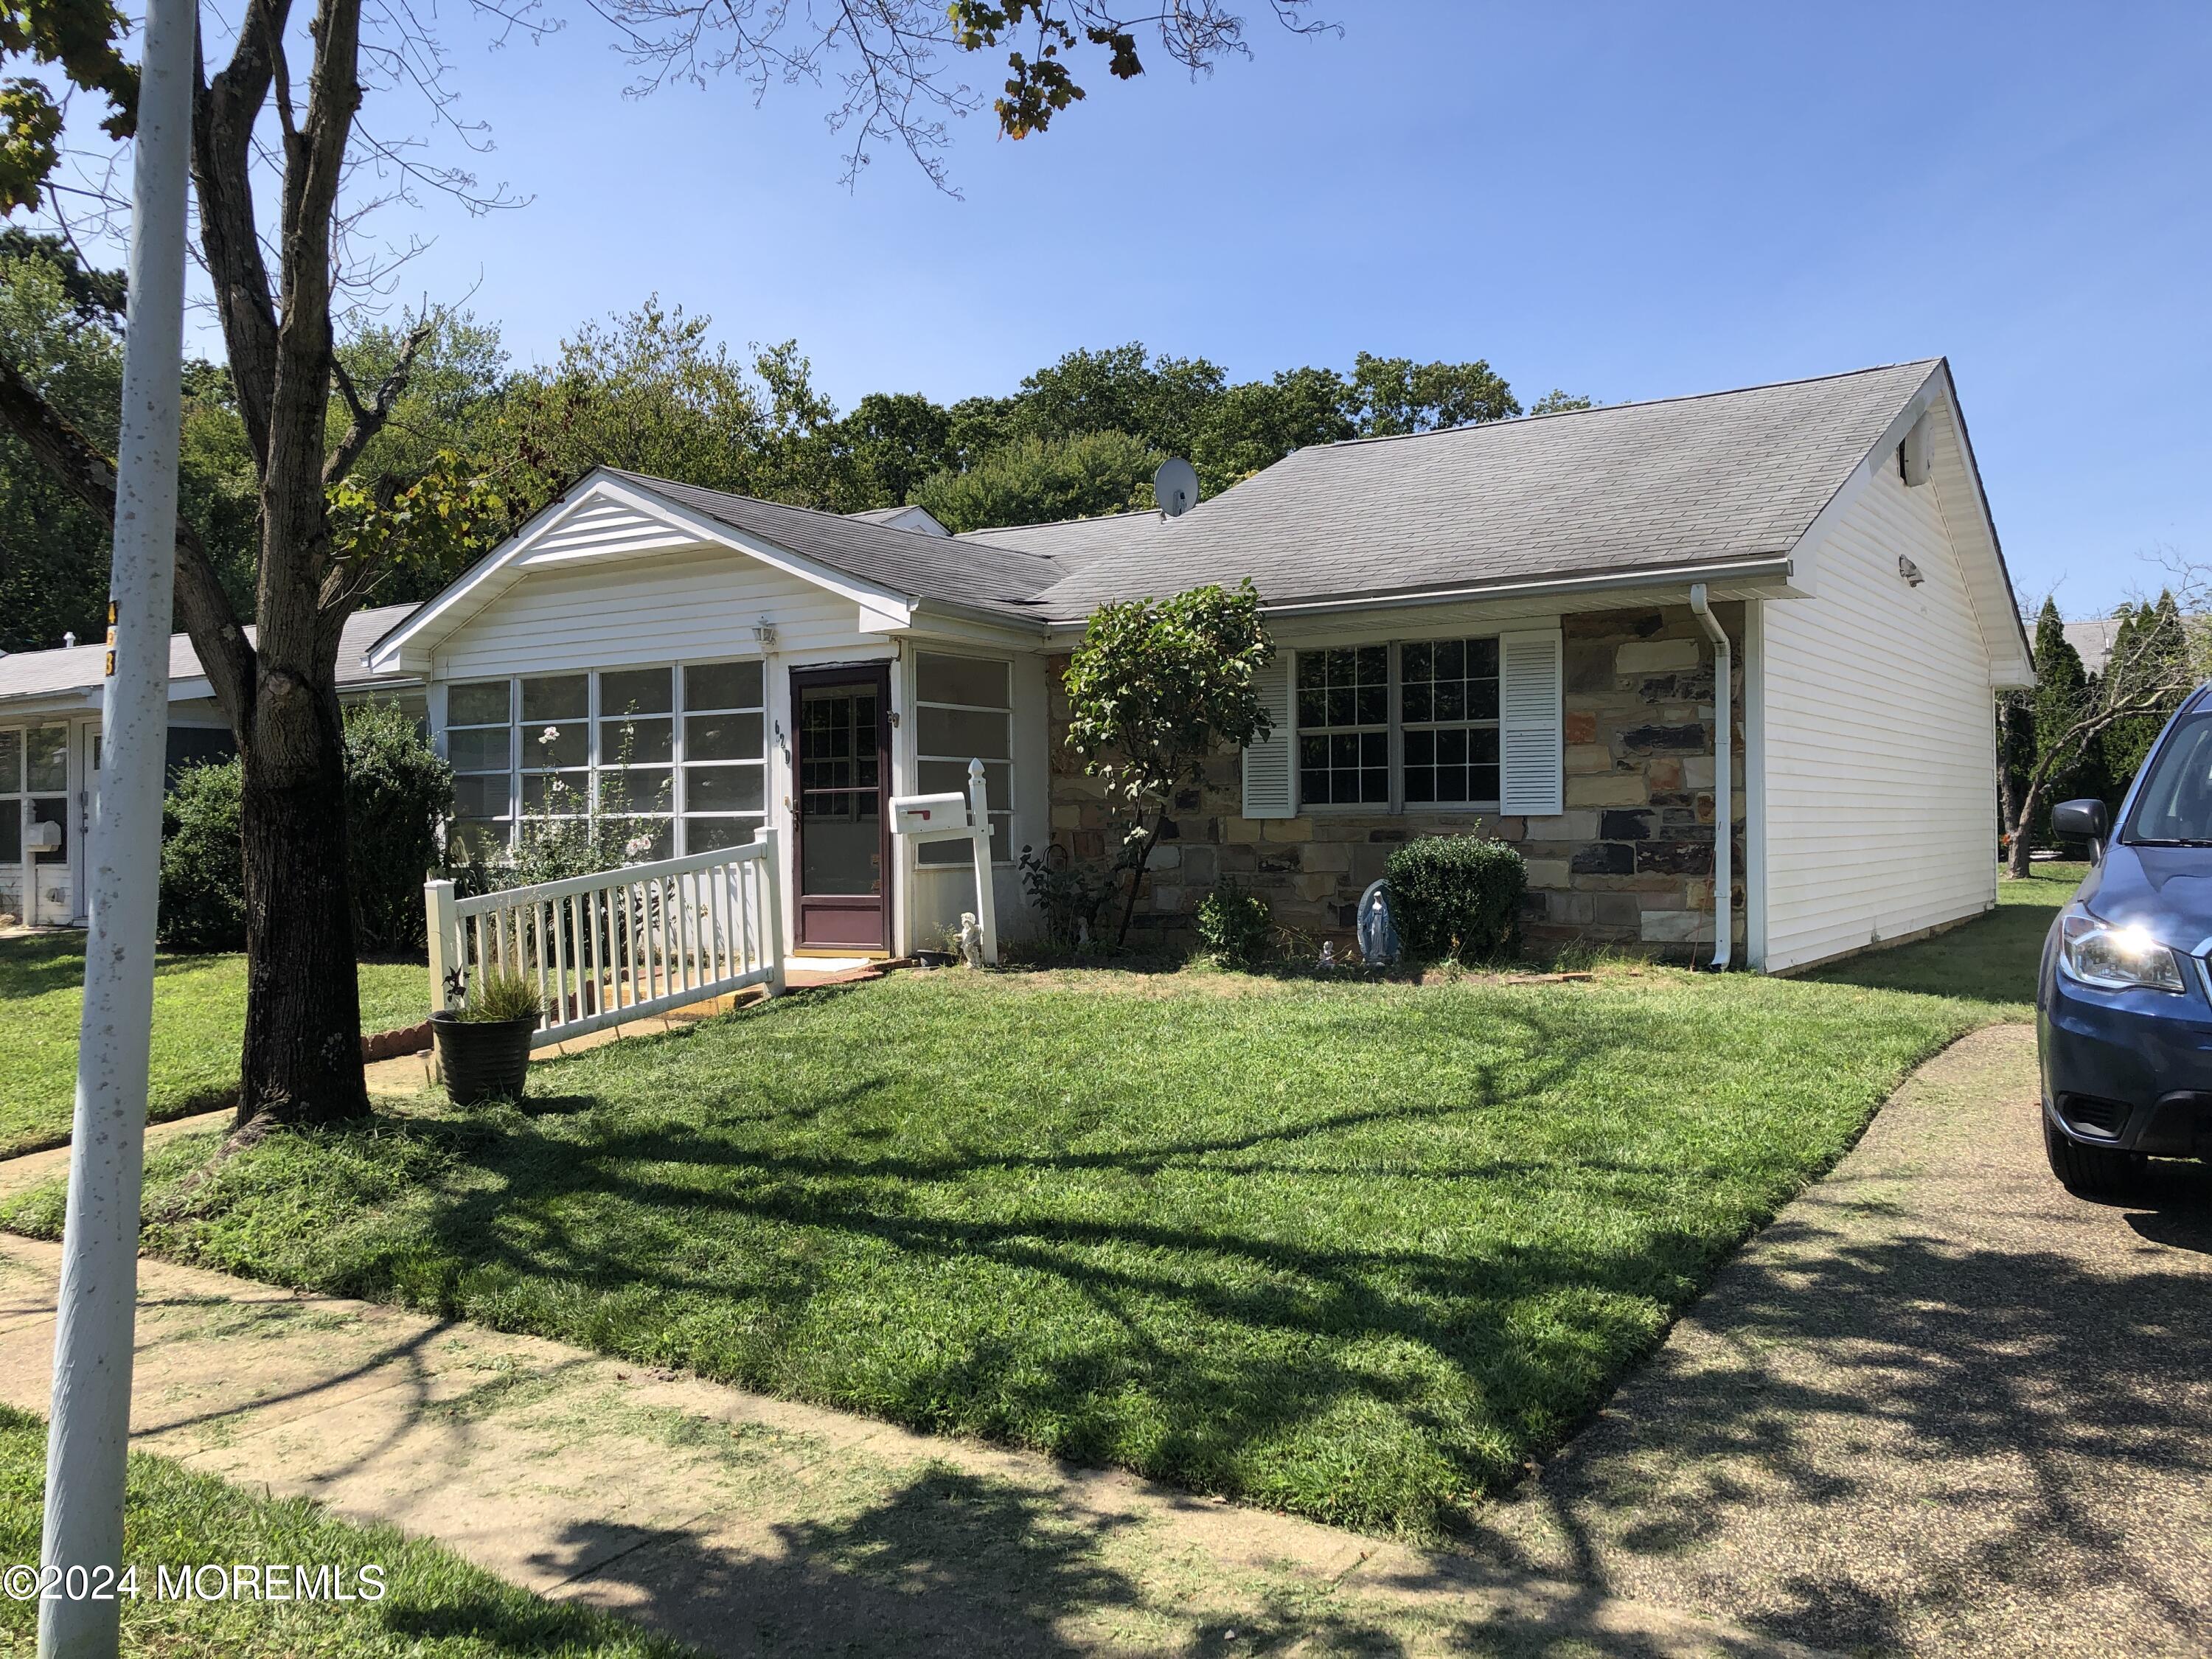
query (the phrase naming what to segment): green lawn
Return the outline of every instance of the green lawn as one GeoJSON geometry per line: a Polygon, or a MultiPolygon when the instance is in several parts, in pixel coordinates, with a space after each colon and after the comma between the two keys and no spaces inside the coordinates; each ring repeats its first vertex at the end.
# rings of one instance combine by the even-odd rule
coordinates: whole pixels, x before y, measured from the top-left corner
{"type": "MultiPolygon", "coordinates": [[[[445,1549],[384,1527],[362,1527],[335,1520],[304,1500],[270,1500],[156,1455],[131,1455],[125,1510],[125,1561],[137,1567],[137,1595],[122,1599],[124,1651],[179,1659],[494,1659],[526,1655],[533,1659],[682,1659],[685,1650],[586,1608],[556,1606],[468,1565],[445,1549]],[[379,1601],[159,1599],[155,1570],[210,1563],[276,1563],[330,1570],[357,1590],[364,1565],[380,1566],[386,1592],[379,1601]]],[[[0,1565],[39,1560],[46,1434],[41,1420],[0,1405],[0,1565]]],[[[30,1654],[35,1635],[36,1601],[0,1597],[0,1652],[30,1654]]]]}
{"type": "MultiPolygon", "coordinates": [[[[0,939],[0,1158],[66,1141],[73,1105],[84,959],[84,935],[70,932],[0,939]]],[[[236,1086],[246,990],[245,958],[238,955],[161,957],[156,969],[149,1116],[156,1121],[222,1103],[236,1086]]],[[[376,1031],[409,1024],[426,1017],[427,972],[420,963],[362,963],[361,993],[364,1030],[376,1031]]]]}
{"type": "Polygon", "coordinates": [[[2069,900],[2091,866],[2077,861],[2033,864],[2026,880],[1999,879],[1997,909],[1953,929],[1906,946],[1869,953],[1806,975],[1818,981],[1971,998],[2001,1007],[2003,1018],[2030,1020],[2041,949],[2055,912],[2069,900]]]}
{"type": "MultiPolygon", "coordinates": [[[[1329,984],[1206,974],[916,975],[789,999],[670,1036],[616,1044],[538,1067],[526,1106],[457,1113],[425,1103],[351,1131],[270,1138],[188,1189],[209,1149],[197,1139],[160,1149],[149,1176],[149,1249],[265,1280],[412,1304],[936,1430],[979,1434],[1356,1526],[1423,1534],[1443,1528],[1558,1443],[1747,1234],[1835,1158],[1910,1066],[1998,1011],[1984,1003],[1833,984],[1616,969],[1583,983],[1329,984]]],[[[20,1200],[0,1224],[52,1236],[59,1192],[20,1200]]]]}

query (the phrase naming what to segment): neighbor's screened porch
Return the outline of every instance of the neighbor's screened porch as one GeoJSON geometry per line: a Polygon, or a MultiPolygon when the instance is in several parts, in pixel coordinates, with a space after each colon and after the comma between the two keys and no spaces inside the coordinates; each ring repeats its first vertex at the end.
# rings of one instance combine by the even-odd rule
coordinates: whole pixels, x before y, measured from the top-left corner
{"type": "Polygon", "coordinates": [[[455,842],[479,854],[512,848],[523,827],[599,811],[635,825],[641,860],[707,851],[751,840],[766,820],[766,691],[764,663],[754,658],[457,682],[447,686],[442,750],[456,774],[455,842]]]}

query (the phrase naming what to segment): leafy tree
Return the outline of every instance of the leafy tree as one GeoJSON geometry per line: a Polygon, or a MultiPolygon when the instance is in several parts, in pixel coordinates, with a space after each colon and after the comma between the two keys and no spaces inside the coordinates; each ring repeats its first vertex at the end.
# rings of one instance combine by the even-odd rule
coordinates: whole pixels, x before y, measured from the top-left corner
{"type": "Polygon", "coordinates": [[[847,510],[903,505],[921,481],[953,466],[956,458],[951,414],[921,393],[874,393],[866,394],[838,425],[837,441],[847,460],[856,504],[847,510]]]}
{"type": "Polygon", "coordinates": [[[1149,358],[1141,342],[1099,350],[1077,349],[1026,377],[1013,401],[1009,424],[1013,434],[1054,440],[1111,432],[1140,436],[1166,453],[1188,457],[1202,422],[1225,389],[1226,377],[1222,368],[1202,358],[1149,358]]]}
{"type": "MultiPolygon", "coordinates": [[[[427,97],[438,130],[455,132],[447,59],[422,9],[368,9],[358,0],[316,0],[302,29],[289,0],[266,0],[201,31],[203,42],[231,42],[227,63],[197,63],[191,163],[200,260],[255,481],[254,639],[190,517],[179,519],[175,607],[239,744],[249,967],[240,1114],[309,1124],[365,1115],[336,667],[342,625],[388,568],[460,545],[455,523],[499,511],[481,478],[449,456],[415,479],[359,471],[435,328],[417,318],[377,381],[358,380],[341,352],[343,322],[393,270],[362,225],[384,190],[434,185],[478,207],[490,204],[465,167],[437,167],[404,141],[359,125],[365,96],[410,86],[427,97]]],[[[899,143],[940,182],[946,120],[985,101],[945,66],[1009,39],[1006,88],[991,106],[1007,137],[1039,133],[1085,94],[1076,76],[1094,63],[1121,80],[1141,73],[1140,29],[1173,60],[1196,71],[1243,47],[1242,18],[1217,0],[1131,14],[1116,0],[896,0],[818,10],[770,0],[736,0],[704,10],[687,0],[607,0],[596,7],[651,84],[670,73],[817,82],[824,67],[843,70],[833,124],[851,138],[848,174],[865,164],[872,141],[899,143]]],[[[40,209],[75,118],[123,140],[134,131],[137,76],[121,52],[126,19],[106,0],[57,0],[0,31],[0,54],[50,79],[19,73],[0,88],[0,206],[40,209]]],[[[112,520],[116,481],[106,444],[72,420],[15,358],[0,359],[0,422],[96,515],[112,520]]],[[[593,400],[550,394],[514,456],[544,477],[578,459],[574,428],[598,418],[593,400]]],[[[692,410],[647,434],[602,428],[593,437],[641,439],[630,450],[707,466],[692,410]]],[[[1275,14],[1304,28],[1301,0],[1275,0],[1275,14]]],[[[736,415],[718,388],[707,402],[716,421],[736,415]]],[[[537,27],[528,10],[501,15],[512,27],[537,27]]]]}
{"type": "Polygon", "coordinates": [[[1116,941],[1126,943],[1141,882],[1180,786],[1203,781],[1206,761],[1224,747],[1240,748],[1266,738],[1273,727],[1256,687],[1256,675],[1274,653],[1261,619],[1258,594],[1248,579],[1233,592],[1207,585],[1164,601],[1140,599],[1107,605],[1091,616],[1064,677],[1070,703],[1066,741],[1084,762],[1085,775],[1101,777],[1130,825],[1124,841],[1130,882],[1116,941]]]}
{"type": "MultiPolygon", "coordinates": [[[[15,651],[58,647],[66,631],[89,643],[100,638],[105,618],[110,532],[100,515],[78,500],[13,435],[0,435],[0,649],[15,651]]],[[[75,260],[9,255],[0,248],[0,354],[30,367],[38,394],[103,444],[113,444],[120,399],[122,343],[100,312],[87,314],[69,291],[75,260]]]]}
{"type": "Polygon", "coordinates": [[[1464,363],[1432,362],[1417,365],[1407,358],[1381,359],[1363,351],[1356,356],[1352,380],[1362,435],[1395,435],[1511,417],[1522,412],[1506,382],[1482,360],[1464,363]]]}
{"type": "Polygon", "coordinates": [[[1111,430],[1061,440],[1026,437],[993,453],[970,471],[939,472],[915,488],[909,498],[955,532],[994,526],[1032,524],[1113,514],[1152,505],[1151,478],[1164,456],[1140,440],[1111,430]]]}
{"type": "Polygon", "coordinates": [[[713,489],[743,490],[755,480],[757,457],[769,429],[761,398],[743,365],[709,337],[711,319],[664,307],[656,295],[628,315],[583,325],[563,343],[550,369],[523,374],[507,388],[489,448],[494,471],[509,477],[519,515],[526,519],[598,465],[634,471],[713,489]]]}
{"type": "Polygon", "coordinates": [[[2037,682],[2030,702],[2036,749],[2010,823],[2009,876],[2026,877],[2038,826],[2047,825],[2049,803],[2074,795],[2103,795],[2108,788],[2101,746],[2110,733],[2130,720],[2167,711],[2201,679],[2209,653],[2204,629],[2189,620],[2207,615],[2207,573],[2189,569],[2171,611],[2179,644],[2157,621],[2158,606],[2138,607],[2129,628],[2116,635],[2102,674],[2090,678],[2065,636],[2055,604],[2047,599],[2038,619],[2034,647],[2037,682]],[[2152,611],[2152,625],[2143,626],[2142,611],[2152,611]]]}
{"type": "Polygon", "coordinates": [[[2115,811],[2160,731],[2186,696],[2188,638],[2177,602],[2169,589],[2154,604],[2119,607],[2112,653],[2125,661],[2142,657],[2146,662],[2145,678],[2169,687],[2169,695],[2148,712],[2122,717],[2106,732],[2101,744],[2106,799],[2115,811]]]}
{"type": "Polygon", "coordinates": [[[1597,401],[1587,394],[1574,394],[1556,387],[1537,399],[1528,407],[1526,414],[1536,416],[1591,409],[1599,406],[1597,401]]]}

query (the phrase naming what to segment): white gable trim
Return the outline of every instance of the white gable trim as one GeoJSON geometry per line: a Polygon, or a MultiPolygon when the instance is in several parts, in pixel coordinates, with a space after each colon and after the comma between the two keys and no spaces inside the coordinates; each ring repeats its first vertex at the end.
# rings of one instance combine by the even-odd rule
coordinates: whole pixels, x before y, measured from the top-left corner
{"type": "Polygon", "coordinates": [[[861,631],[878,632],[886,625],[905,626],[913,613],[914,599],[833,570],[767,539],[696,513],[630,481],[597,470],[562,499],[550,504],[505,544],[369,648],[368,661],[374,672],[428,672],[437,645],[520,581],[531,569],[569,568],[588,562],[609,562],[700,545],[722,546],[849,601],[861,612],[861,631]]]}
{"type": "Polygon", "coordinates": [[[1974,620],[1984,643],[1992,686],[2001,688],[2033,684],[2033,675],[2012,587],[1966,432],[1947,362],[1939,362],[1816,517],[1796,547],[1791,587],[1808,596],[1818,592],[1824,545],[1889,463],[1917,422],[1928,420],[1931,474],[1926,487],[1932,488],[1972,605],[1974,620]]]}

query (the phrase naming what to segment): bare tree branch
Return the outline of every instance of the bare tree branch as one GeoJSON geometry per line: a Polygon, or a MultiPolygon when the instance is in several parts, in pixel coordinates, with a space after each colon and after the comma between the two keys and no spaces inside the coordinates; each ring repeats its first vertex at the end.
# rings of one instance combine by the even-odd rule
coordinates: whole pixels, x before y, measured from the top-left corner
{"type": "Polygon", "coordinates": [[[325,487],[346,477],[365,447],[386,424],[398,397],[404,392],[420,351],[435,334],[435,321],[426,316],[405,335],[394,365],[386,372],[370,401],[365,404],[342,363],[333,356],[331,367],[337,386],[352,416],[348,428],[325,463],[323,477],[325,487]]]}

